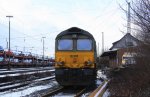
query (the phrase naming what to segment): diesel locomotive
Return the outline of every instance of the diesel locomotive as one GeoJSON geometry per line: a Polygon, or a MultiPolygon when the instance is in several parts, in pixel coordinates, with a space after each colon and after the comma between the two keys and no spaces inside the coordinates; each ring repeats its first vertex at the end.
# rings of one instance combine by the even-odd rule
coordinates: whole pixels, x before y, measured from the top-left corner
{"type": "Polygon", "coordinates": [[[63,31],[56,36],[55,43],[55,76],[56,80],[60,85],[65,86],[84,86],[91,85],[95,84],[96,76],[97,76],[96,69],[96,59],[97,55],[96,50],[96,42],[93,36],[88,32],[82,29],[75,27],[73,27],[63,31]]]}

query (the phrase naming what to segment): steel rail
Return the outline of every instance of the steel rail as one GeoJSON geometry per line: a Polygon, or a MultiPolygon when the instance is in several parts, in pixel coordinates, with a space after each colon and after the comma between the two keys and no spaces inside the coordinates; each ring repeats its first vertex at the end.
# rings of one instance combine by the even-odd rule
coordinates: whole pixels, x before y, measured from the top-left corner
{"type": "Polygon", "coordinates": [[[46,97],[51,96],[63,90],[65,88],[61,86],[57,88],[41,96],[42,97],[46,97]]]}
{"type": "Polygon", "coordinates": [[[37,69],[33,70],[25,70],[15,71],[11,71],[5,72],[7,71],[3,72],[0,72],[0,75],[12,74],[23,73],[34,72],[38,72],[47,70],[53,72],[54,70],[55,69],[51,69],[45,68],[47,69],[39,69],[35,70],[37,69]]]}
{"type": "Polygon", "coordinates": [[[22,82],[20,83],[16,83],[9,85],[6,86],[6,85],[2,87],[0,87],[0,92],[2,92],[12,89],[19,88],[25,86],[26,86],[32,83],[44,81],[51,80],[55,78],[55,76],[52,77],[48,79],[49,78],[45,79],[47,78],[42,78],[34,80],[22,82]],[[43,79],[43,80],[42,81],[42,79],[43,79]]]}
{"type": "Polygon", "coordinates": [[[86,88],[82,89],[80,89],[82,90],[78,92],[74,97],[79,97],[85,92],[86,88]]]}

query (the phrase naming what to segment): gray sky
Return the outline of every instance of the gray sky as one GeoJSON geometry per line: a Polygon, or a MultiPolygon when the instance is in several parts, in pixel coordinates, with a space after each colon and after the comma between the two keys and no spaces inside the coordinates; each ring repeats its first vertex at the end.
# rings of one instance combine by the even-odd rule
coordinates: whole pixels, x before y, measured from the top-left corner
{"type": "Polygon", "coordinates": [[[111,47],[113,42],[117,41],[119,39],[124,35],[121,31],[127,32],[125,27],[126,23],[126,14],[119,8],[119,4],[123,6],[126,10],[127,3],[123,0],[0,0],[0,45],[4,48],[6,48],[6,41],[8,41],[8,18],[6,18],[6,15],[13,15],[13,18],[11,18],[11,48],[12,50],[16,50],[16,46],[19,51],[23,51],[23,47],[25,46],[25,51],[27,52],[31,52],[35,53],[42,54],[42,43],[41,38],[46,36],[45,41],[45,54],[50,56],[54,56],[54,43],[56,35],[62,31],[75,26],[90,32],[94,36],[96,40],[100,45],[100,51],[101,49],[101,32],[104,32],[105,46],[106,49],[111,47]]]}

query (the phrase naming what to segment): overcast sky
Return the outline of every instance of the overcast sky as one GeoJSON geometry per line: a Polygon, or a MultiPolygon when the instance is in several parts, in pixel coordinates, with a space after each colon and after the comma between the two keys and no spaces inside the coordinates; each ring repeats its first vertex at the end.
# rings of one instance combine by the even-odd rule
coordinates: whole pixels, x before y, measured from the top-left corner
{"type": "Polygon", "coordinates": [[[5,17],[8,15],[12,15],[11,22],[11,49],[14,50],[23,51],[23,47],[25,47],[25,51],[27,52],[31,52],[35,53],[42,54],[42,40],[41,42],[42,37],[46,37],[45,40],[45,54],[50,56],[54,56],[54,43],[56,35],[62,31],[75,26],[90,32],[95,38],[97,42],[98,45],[99,42],[100,48],[100,52],[101,50],[101,41],[102,39],[101,32],[104,32],[104,38],[105,48],[108,49],[112,46],[112,43],[123,37],[124,34],[121,31],[127,32],[125,27],[126,23],[126,14],[120,9],[119,4],[126,8],[127,4],[124,0],[0,0],[0,45],[4,47],[2,48],[7,48],[8,34],[8,18],[5,17]]]}

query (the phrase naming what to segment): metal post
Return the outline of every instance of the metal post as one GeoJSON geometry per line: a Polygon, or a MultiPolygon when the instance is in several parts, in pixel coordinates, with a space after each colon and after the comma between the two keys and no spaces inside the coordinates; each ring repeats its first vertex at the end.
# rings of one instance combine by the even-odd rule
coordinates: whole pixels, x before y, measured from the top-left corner
{"type": "Polygon", "coordinates": [[[24,39],[24,44],[23,51],[25,54],[25,36],[24,39]]]}
{"type": "Polygon", "coordinates": [[[10,70],[10,18],[14,17],[12,16],[5,16],[9,18],[9,50],[8,48],[9,57],[8,66],[8,70],[10,70]]]}
{"type": "Polygon", "coordinates": [[[6,49],[8,49],[8,42],[6,37],[6,49]]]}
{"type": "Polygon", "coordinates": [[[130,9],[130,2],[128,2],[128,11],[127,24],[127,33],[131,33],[131,22],[130,9]]]}
{"type": "Polygon", "coordinates": [[[104,51],[104,33],[102,31],[102,54],[104,51]]]}
{"type": "Polygon", "coordinates": [[[45,38],[47,37],[42,37],[43,39],[43,65],[44,63],[44,48],[45,50],[44,45],[44,38],[45,38]]]}
{"type": "Polygon", "coordinates": [[[100,54],[99,51],[99,41],[98,43],[98,47],[97,50],[98,48],[97,53],[98,58],[100,54]]]}
{"type": "Polygon", "coordinates": [[[15,46],[16,48],[16,52],[18,52],[18,51],[17,47],[19,46],[15,46]]]}

